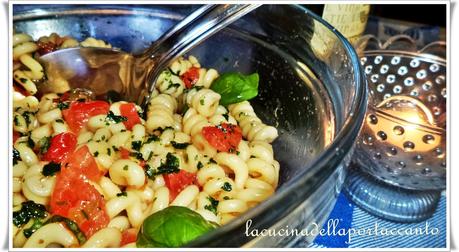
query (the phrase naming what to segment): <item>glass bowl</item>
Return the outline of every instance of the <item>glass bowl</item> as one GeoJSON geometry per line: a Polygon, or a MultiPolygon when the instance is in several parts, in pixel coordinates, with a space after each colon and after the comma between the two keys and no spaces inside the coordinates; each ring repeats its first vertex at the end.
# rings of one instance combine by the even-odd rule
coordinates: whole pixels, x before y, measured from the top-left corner
{"type": "MultiPolygon", "coordinates": [[[[353,151],[354,144],[364,119],[367,101],[366,83],[359,60],[354,50],[345,38],[319,17],[299,5],[264,5],[187,53],[197,56],[203,66],[215,68],[220,72],[237,71],[245,73],[258,72],[260,76],[260,86],[259,95],[251,101],[258,116],[265,122],[279,128],[279,137],[273,144],[275,155],[281,166],[280,183],[275,195],[245,213],[235,220],[199,238],[188,245],[199,247],[237,247],[242,246],[265,247],[279,247],[292,246],[300,239],[310,243],[315,236],[252,236],[250,232],[255,230],[288,228],[300,230],[322,225],[331,211],[343,184],[346,169],[353,151]]],[[[35,39],[53,32],[63,35],[71,35],[80,40],[90,36],[108,41],[114,46],[133,53],[139,53],[185,15],[197,7],[193,5],[24,5],[14,4],[13,9],[13,27],[18,32],[26,32],[35,39]]]]}

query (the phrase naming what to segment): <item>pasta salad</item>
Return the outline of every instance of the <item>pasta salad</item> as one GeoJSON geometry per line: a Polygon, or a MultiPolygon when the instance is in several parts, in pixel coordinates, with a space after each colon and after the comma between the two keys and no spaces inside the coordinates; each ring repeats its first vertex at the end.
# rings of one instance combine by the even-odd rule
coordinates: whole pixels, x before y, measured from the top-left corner
{"type": "Polygon", "coordinates": [[[71,91],[64,80],[47,80],[45,71],[37,59],[41,55],[67,47],[112,47],[103,41],[92,38],[79,42],[73,38],[52,34],[34,41],[28,34],[18,33],[13,35],[13,150],[12,187],[13,223],[12,227],[13,247],[86,247],[175,247],[180,246],[213,229],[230,221],[273,194],[278,184],[279,164],[274,157],[272,143],[278,135],[277,129],[262,122],[248,100],[257,95],[258,74],[225,73],[219,74],[216,69],[202,67],[195,56],[179,58],[160,74],[146,112],[134,103],[113,99],[106,101],[96,100],[77,89],[71,91]],[[51,82],[59,89],[51,93],[40,93],[36,85],[51,82]]]}

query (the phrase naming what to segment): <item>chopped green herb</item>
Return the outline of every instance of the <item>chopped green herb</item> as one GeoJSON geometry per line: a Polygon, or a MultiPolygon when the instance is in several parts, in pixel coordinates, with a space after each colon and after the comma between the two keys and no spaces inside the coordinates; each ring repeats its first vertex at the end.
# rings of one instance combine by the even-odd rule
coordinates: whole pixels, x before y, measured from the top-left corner
{"type": "Polygon", "coordinates": [[[106,121],[107,120],[117,123],[125,121],[127,121],[127,117],[115,115],[112,111],[109,111],[106,117],[106,121]]]}
{"type": "Polygon", "coordinates": [[[34,115],[34,113],[29,111],[26,111],[22,113],[22,115],[25,120],[27,126],[28,126],[32,123],[31,120],[30,116],[33,115],[34,115]]]}
{"type": "Polygon", "coordinates": [[[210,158],[209,161],[209,163],[217,164],[217,162],[212,158],[210,158]]]}
{"type": "Polygon", "coordinates": [[[197,165],[197,169],[200,170],[203,166],[202,162],[200,160],[197,165]]]}
{"type": "Polygon", "coordinates": [[[21,203],[22,205],[21,209],[17,211],[13,212],[13,224],[18,227],[20,227],[28,222],[32,218],[43,218],[47,216],[47,214],[45,206],[41,204],[38,204],[33,201],[28,200],[30,201],[23,202],[21,203]]]}
{"type": "Polygon", "coordinates": [[[59,123],[63,123],[65,122],[61,119],[56,119],[55,122],[59,123]]]}
{"type": "Polygon", "coordinates": [[[174,128],[169,126],[167,127],[163,128],[165,129],[161,128],[162,127],[155,129],[158,131],[161,133],[162,133],[167,130],[174,130],[174,128]]]}
{"type": "Polygon", "coordinates": [[[225,200],[229,200],[231,198],[228,196],[224,196],[223,199],[225,200]]]}
{"type": "Polygon", "coordinates": [[[129,168],[128,164],[127,166],[126,164],[123,168],[123,170],[127,171],[129,168]]]}
{"type": "Polygon", "coordinates": [[[172,146],[177,149],[184,149],[189,145],[191,144],[187,143],[178,143],[174,141],[171,141],[172,146]]]}
{"type": "Polygon", "coordinates": [[[212,212],[216,215],[217,215],[217,209],[219,202],[219,201],[210,196],[207,197],[207,198],[210,202],[212,204],[204,206],[204,209],[208,210],[212,212]]]}
{"type": "Polygon", "coordinates": [[[141,147],[142,143],[141,141],[132,141],[131,145],[133,150],[139,151],[141,147]]]}
{"type": "Polygon", "coordinates": [[[32,226],[28,228],[23,230],[23,233],[26,238],[28,238],[36,231],[43,226],[43,223],[41,219],[39,219],[33,218],[34,221],[32,226]]]}
{"type": "Polygon", "coordinates": [[[153,168],[150,165],[146,164],[144,168],[145,170],[145,175],[149,178],[151,179],[152,178],[155,176],[155,172],[153,168]]]}
{"type": "Polygon", "coordinates": [[[148,161],[152,158],[153,154],[153,152],[150,152],[147,159],[146,160],[148,161]]]}
{"type": "Polygon", "coordinates": [[[35,147],[35,143],[34,142],[31,138],[30,135],[27,140],[27,145],[32,149],[35,147]]]}
{"type": "Polygon", "coordinates": [[[190,91],[194,89],[197,91],[201,90],[201,89],[205,87],[201,86],[198,86],[194,85],[191,89],[188,90],[190,91]]]}
{"type": "Polygon", "coordinates": [[[25,78],[19,78],[19,81],[23,83],[27,83],[25,82],[29,81],[25,78]]]}
{"type": "Polygon", "coordinates": [[[172,83],[172,81],[169,81],[169,85],[168,85],[167,89],[174,88],[179,88],[180,86],[180,84],[178,83],[172,83]]]}
{"type": "Polygon", "coordinates": [[[143,157],[142,153],[138,152],[132,152],[128,155],[135,158],[139,160],[144,160],[143,157]]]}
{"type": "Polygon", "coordinates": [[[154,135],[150,135],[145,143],[150,143],[154,141],[158,141],[160,140],[158,136],[154,135]]]}
{"type": "Polygon", "coordinates": [[[228,113],[225,113],[221,115],[226,119],[224,120],[228,121],[229,120],[229,116],[228,113]]]}
{"type": "Polygon", "coordinates": [[[112,149],[115,151],[119,151],[119,150],[116,146],[112,146],[112,149]]]}
{"type": "Polygon", "coordinates": [[[179,73],[177,73],[173,72],[171,68],[169,66],[166,72],[167,75],[168,73],[176,76],[179,76],[179,73]]]}
{"type": "Polygon", "coordinates": [[[94,152],[93,155],[94,157],[98,157],[99,153],[98,151],[94,152]]]}
{"type": "Polygon", "coordinates": [[[180,163],[178,158],[172,154],[170,153],[169,152],[166,156],[166,162],[161,164],[158,168],[157,171],[154,172],[153,176],[161,174],[163,174],[177,173],[180,171],[179,167],[180,163]]]}
{"type": "Polygon", "coordinates": [[[127,197],[127,192],[125,191],[120,192],[122,193],[117,193],[116,196],[119,197],[123,197],[121,196],[127,197]]]}
{"type": "Polygon", "coordinates": [[[51,162],[45,165],[44,166],[42,170],[42,174],[45,176],[53,176],[53,175],[61,170],[61,166],[60,163],[51,162]]]}
{"type": "Polygon", "coordinates": [[[18,115],[15,115],[13,119],[14,125],[16,126],[20,126],[20,124],[19,120],[18,115]]]}
{"type": "Polygon", "coordinates": [[[109,155],[110,157],[111,153],[111,149],[109,148],[107,148],[107,155],[109,155]]]}
{"type": "Polygon", "coordinates": [[[189,108],[188,104],[185,103],[182,109],[181,115],[184,116],[186,112],[187,112],[189,108]]]}
{"type": "Polygon", "coordinates": [[[205,101],[204,97],[200,99],[200,105],[202,105],[202,107],[205,103],[205,101]]]}
{"type": "Polygon", "coordinates": [[[57,106],[60,110],[64,110],[69,108],[69,102],[59,102],[57,105],[57,106]]]}
{"type": "Polygon", "coordinates": [[[51,137],[44,137],[39,140],[38,144],[40,147],[40,152],[41,154],[46,153],[50,145],[50,143],[51,137]]]}
{"type": "Polygon", "coordinates": [[[22,159],[21,159],[19,151],[17,151],[14,147],[13,150],[13,165],[15,165],[19,162],[17,161],[22,161],[22,159]]]}
{"type": "Polygon", "coordinates": [[[225,182],[221,188],[222,190],[223,188],[223,190],[228,192],[232,190],[232,187],[230,183],[229,182],[225,182]]]}

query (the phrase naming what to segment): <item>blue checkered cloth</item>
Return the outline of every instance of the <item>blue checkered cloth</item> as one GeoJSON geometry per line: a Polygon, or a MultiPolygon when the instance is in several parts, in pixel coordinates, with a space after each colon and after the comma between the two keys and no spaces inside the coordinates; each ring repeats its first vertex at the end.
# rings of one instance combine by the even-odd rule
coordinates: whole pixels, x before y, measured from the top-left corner
{"type": "Polygon", "coordinates": [[[432,217],[422,222],[406,224],[389,221],[371,215],[357,206],[342,192],[339,196],[336,204],[328,219],[324,224],[323,229],[330,230],[330,225],[335,221],[335,234],[331,233],[323,236],[318,235],[312,244],[307,244],[301,241],[295,244],[295,247],[326,248],[446,248],[446,198],[443,193],[435,213],[432,217]],[[370,234],[366,233],[361,235],[354,234],[351,238],[351,243],[347,235],[339,234],[339,230],[347,230],[351,229],[360,230],[364,229],[368,231],[370,227],[374,232],[370,234]],[[378,226],[378,234],[374,236],[375,222],[378,226]],[[390,236],[390,230],[395,230],[391,232],[402,232],[390,236]],[[383,229],[387,231],[383,233],[383,229]],[[418,235],[414,234],[418,231],[418,235]]]}

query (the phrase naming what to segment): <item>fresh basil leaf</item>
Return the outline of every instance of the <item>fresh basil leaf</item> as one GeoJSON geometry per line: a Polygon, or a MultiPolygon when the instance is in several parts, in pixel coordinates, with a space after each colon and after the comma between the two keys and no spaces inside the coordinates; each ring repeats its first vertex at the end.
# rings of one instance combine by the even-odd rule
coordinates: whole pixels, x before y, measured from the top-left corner
{"type": "Polygon", "coordinates": [[[140,248],[159,247],[180,247],[219,226],[215,223],[206,220],[198,213],[186,207],[176,206],[170,206],[147,217],[143,223],[137,237],[136,246],[140,248]]]}
{"type": "Polygon", "coordinates": [[[213,82],[210,88],[221,95],[220,104],[225,106],[227,105],[236,103],[252,99],[258,95],[258,90],[259,76],[256,72],[250,75],[245,75],[238,73],[224,73],[218,78],[213,82]]]}

